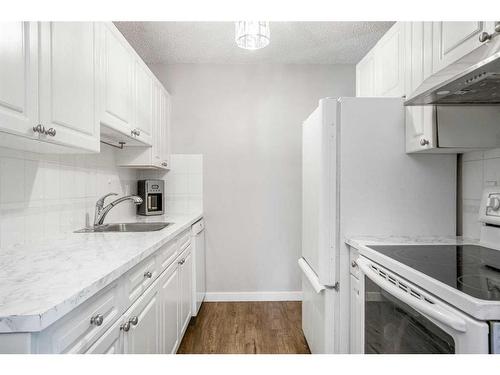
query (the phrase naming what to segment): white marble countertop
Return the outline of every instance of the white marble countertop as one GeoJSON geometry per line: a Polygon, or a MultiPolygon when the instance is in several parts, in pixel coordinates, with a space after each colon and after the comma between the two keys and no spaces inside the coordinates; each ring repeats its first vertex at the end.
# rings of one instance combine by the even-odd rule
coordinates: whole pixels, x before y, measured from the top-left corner
{"type": "Polygon", "coordinates": [[[202,213],[195,214],[158,217],[138,218],[137,221],[166,221],[175,223],[159,231],[127,233],[70,233],[64,239],[36,244],[0,249],[0,332],[25,332],[40,331],[69,312],[108,285],[158,249],[203,216],[202,213]]]}

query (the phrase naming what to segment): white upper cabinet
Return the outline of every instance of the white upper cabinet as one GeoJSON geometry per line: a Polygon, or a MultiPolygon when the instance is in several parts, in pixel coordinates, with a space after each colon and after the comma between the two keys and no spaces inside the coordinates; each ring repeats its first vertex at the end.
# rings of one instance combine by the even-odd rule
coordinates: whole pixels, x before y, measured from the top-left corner
{"type": "Polygon", "coordinates": [[[151,144],[151,139],[154,117],[154,92],[153,79],[149,71],[140,61],[136,61],[135,66],[135,116],[134,129],[136,132],[136,136],[141,138],[144,143],[151,144]]]}
{"type": "MultiPolygon", "coordinates": [[[[406,30],[405,31],[406,59],[405,57],[406,92],[411,93],[427,78],[432,74],[432,22],[404,22],[406,30]]],[[[406,107],[406,151],[409,152],[419,151],[436,147],[435,124],[435,115],[433,106],[419,106],[417,107],[406,107]]]]}
{"type": "Polygon", "coordinates": [[[32,128],[38,121],[38,32],[38,25],[34,22],[0,22],[0,131],[21,135],[25,137],[37,137],[32,128]]]}
{"type": "Polygon", "coordinates": [[[356,65],[356,96],[361,97],[371,97],[375,96],[375,80],[374,53],[370,52],[356,65]]]}
{"type": "Polygon", "coordinates": [[[377,44],[374,55],[375,77],[375,90],[376,96],[391,97],[400,97],[404,95],[404,56],[404,23],[398,22],[383,36],[377,44]]]}
{"type": "Polygon", "coordinates": [[[95,69],[95,28],[93,22],[51,22],[40,24],[40,100],[40,122],[47,131],[39,136],[42,140],[95,152],[99,152],[99,123],[96,118],[95,107],[96,80],[95,69]]]}
{"type": "Polygon", "coordinates": [[[478,48],[484,44],[479,37],[481,33],[485,32],[489,34],[494,32],[494,22],[475,21],[453,22],[433,22],[433,73],[438,72],[452,63],[478,48]]]}
{"type": "Polygon", "coordinates": [[[402,23],[396,23],[379,41],[373,48],[356,66],[356,95],[366,97],[402,97],[405,93],[405,82],[404,71],[405,51],[404,28],[402,23]]]}
{"type": "Polygon", "coordinates": [[[133,99],[134,101],[133,82],[134,69],[135,63],[134,58],[125,40],[112,25],[105,24],[101,24],[101,52],[100,81],[101,85],[100,98],[101,109],[100,118],[101,123],[124,134],[129,134],[133,128],[133,99]]]}
{"type": "Polygon", "coordinates": [[[170,146],[171,112],[171,101],[170,96],[167,91],[160,87],[159,96],[159,102],[158,125],[159,151],[158,153],[160,158],[159,160],[159,164],[161,168],[170,168],[170,146]]]}

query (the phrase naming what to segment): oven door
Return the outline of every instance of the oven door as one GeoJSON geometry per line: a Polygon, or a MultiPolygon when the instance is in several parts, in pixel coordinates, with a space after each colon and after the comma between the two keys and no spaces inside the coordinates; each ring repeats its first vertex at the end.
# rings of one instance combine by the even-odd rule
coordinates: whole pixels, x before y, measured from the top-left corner
{"type": "Polygon", "coordinates": [[[359,282],[359,294],[360,302],[357,306],[361,310],[359,314],[350,314],[359,318],[358,323],[361,329],[357,330],[362,337],[358,337],[356,341],[361,344],[357,351],[363,353],[392,353],[407,354],[418,353],[423,354],[442,353],[446,354],[455,353],[489,353],[489,329],[487,323],[476,320],[420,289],[406,280],[364,257],[360,257],[357,262],[361,272],[359,282]]]}

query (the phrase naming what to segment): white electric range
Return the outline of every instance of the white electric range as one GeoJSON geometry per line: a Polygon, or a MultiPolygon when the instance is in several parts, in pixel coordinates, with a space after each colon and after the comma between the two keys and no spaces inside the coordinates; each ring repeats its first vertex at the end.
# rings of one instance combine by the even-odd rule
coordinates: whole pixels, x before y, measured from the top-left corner
{"type": "Polygon", "coordinates": [[[480,241],[456,238],[354,238],[346,243],[356,250],[351,250],[351,314],[350,347],[352,353],[500,353],[500,187],[484,191],[479,217],[482,224],[480,241]]]}

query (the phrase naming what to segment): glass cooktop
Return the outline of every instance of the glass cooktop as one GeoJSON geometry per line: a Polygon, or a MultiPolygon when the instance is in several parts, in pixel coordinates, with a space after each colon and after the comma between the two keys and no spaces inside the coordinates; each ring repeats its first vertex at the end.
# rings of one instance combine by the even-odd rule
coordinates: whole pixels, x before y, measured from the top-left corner
{"type": "Polygon", "coordinates": [[[372,249],[452,287],[478,299],[500,301],[500,251],[476,245],[389,245],[385,246],[368,246],[372,249]]]}

